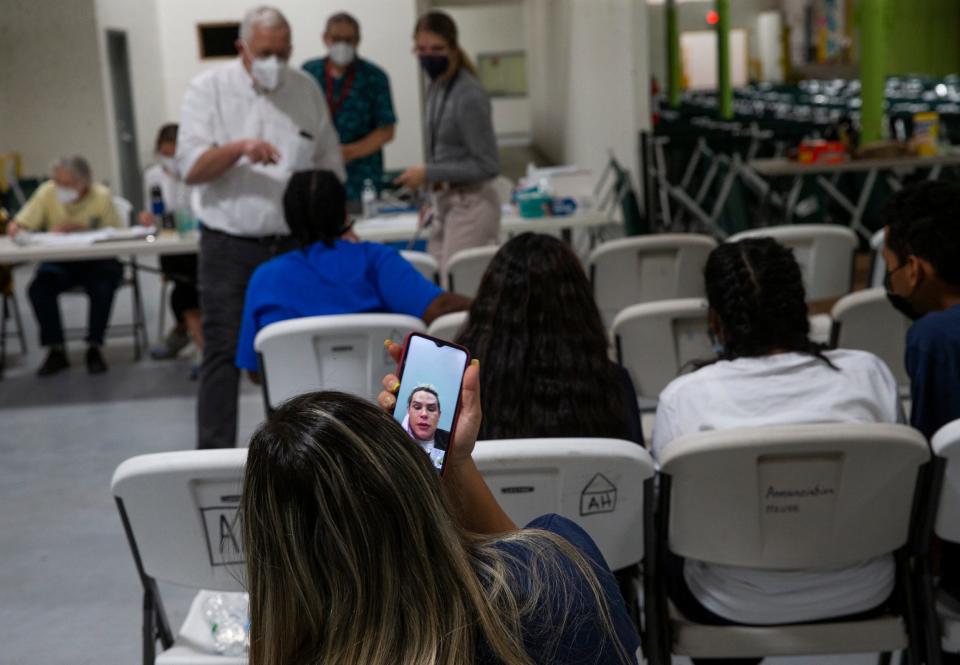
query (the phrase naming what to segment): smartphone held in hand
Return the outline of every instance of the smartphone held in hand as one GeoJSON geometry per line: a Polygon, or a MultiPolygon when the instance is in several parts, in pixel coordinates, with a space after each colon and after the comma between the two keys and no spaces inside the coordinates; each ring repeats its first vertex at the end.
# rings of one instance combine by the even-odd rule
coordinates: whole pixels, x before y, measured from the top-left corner
{"type": "Polygon", "coordinates": [[[406,340],[400,367],[400,386],[398,391],[394,417],[411,437],[429,456],[437,471],[441,473],[452,442],[460,407],[460,393],[464,373],[470,361],[470,353],[463,347],[419,333],[411,333],[406,340]]]}

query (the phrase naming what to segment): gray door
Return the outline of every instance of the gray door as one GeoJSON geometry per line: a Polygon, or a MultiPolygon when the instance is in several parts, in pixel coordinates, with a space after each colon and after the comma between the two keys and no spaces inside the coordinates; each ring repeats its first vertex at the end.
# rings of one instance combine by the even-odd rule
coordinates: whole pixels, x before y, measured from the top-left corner
{"type": "Polygon", "coordinates": [[[120,181],[112,188],[115,194],[122,196],[131,202],[135,211],[143,209],[143,200],[141,180],[141,169],[138,154],[133,93],[130,75],[126,32],[114,30],[107,30],[107,46],[113,101],[120,181]]]}

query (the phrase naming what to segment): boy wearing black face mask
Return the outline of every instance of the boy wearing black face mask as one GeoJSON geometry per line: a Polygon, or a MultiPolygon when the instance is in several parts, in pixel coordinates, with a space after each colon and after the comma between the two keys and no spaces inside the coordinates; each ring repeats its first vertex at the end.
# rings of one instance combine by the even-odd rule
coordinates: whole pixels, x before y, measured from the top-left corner
{"type": "MultiPolygon", "coordinates": [[[[886,205],[885,214],[887,223],[883,253],[887,268],[885,283],[888,297],[894,307],[915,321],[907,333],[905,364],[911,380],[911,424],[929,438],[943,425],[960,417],[960,218],[960,184],[927,181],[909,187],[895,194],[886,205]]],[[[960,599],[960,545],[943,542],[940,549],[941,571],[940,589],[960,599]]],[[[960,663],[960,656],[943,653],[943,663],[960,663]]]]}
{"type": "Polygon", "coordinates": [[[944,424],[960,417],[960,218],[960,184],[926,181],[897,192],[887,203],[885,211],[887,223],[883,253],[887,268],[885,281],[888,297],[894,307],[915,321],[907,335],[905,365],[911,380],[911,424],[929,437],[944,424]]]}

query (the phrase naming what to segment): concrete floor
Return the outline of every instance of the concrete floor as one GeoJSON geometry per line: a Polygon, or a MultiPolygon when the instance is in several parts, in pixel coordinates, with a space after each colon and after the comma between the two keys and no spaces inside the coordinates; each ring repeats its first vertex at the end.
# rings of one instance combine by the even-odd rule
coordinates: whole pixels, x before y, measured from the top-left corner
{"type": "MultiPolygon", "coordinates": [[[[112,472],[122,460],[143,453],[194,448],[196,384],[188,380],[189,360],[133,363],[131,346],[123,340],[110,341],[106,356],[111,368],[105,376],[88,376],[83,366],[81,343],[72,346],[73,368],[62,375],[40,380],[32,373],[41,360],[30,306],[22,292],[33,273],[30,267],[21,267],[15,273],[30,346],[27,356],[13,356],[5,379],[0,382],[0,665],[83,665],[132,664],[140,661],[141,589],[109,488],[112,472]]],[[[257,387],[245,382],[240,397],[240,438],[245,441],[264,415],[257,387]]],[[[161,587],[172,625],[179,627],[193,594],[189,590],[161,587]]],[[[830,665],[857,665],[875,662],[871,655],[768,660],[768,664],[824,663],[830,665]]],[[[155,339],[159,283],[153,275],[142,278],[151,335],[155,339]]],[[[64,307],[65,319],[75,325],[85,320],[85,298],[70,298],[64,307]]],[[[129,293],[121,292],[114,313],[114,321],[129,321],[129,293]]]]}

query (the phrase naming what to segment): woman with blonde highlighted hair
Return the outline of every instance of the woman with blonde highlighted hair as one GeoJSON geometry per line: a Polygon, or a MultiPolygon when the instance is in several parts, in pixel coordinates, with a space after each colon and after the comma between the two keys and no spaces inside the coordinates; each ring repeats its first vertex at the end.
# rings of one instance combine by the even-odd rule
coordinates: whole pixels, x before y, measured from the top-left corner
{"type": "MultiPolygon", "coordinates": [[[[422,449],[387,412],[397,402],[393,392],[380,393],[381,409],[359,398],[336,392],[313,393],[294,398],[279,408],[255,434],[250,445],[243,490],[243,517],[251,616],[250,665],[297,665],[321,663],[384,665],[499,663],[510,665],[595,663],[613,665],[639,662],[639,641],[607,566],[591,538],[575,524],[556,515],[543,516],[521,530],[501,510],[470,457],[480,424],[479,369],[475,363],[465,373],[460,417],[442,482],[422,449]]],[[[388,375],[384,385],[393,388],[397,378],[388,375]]]]}

